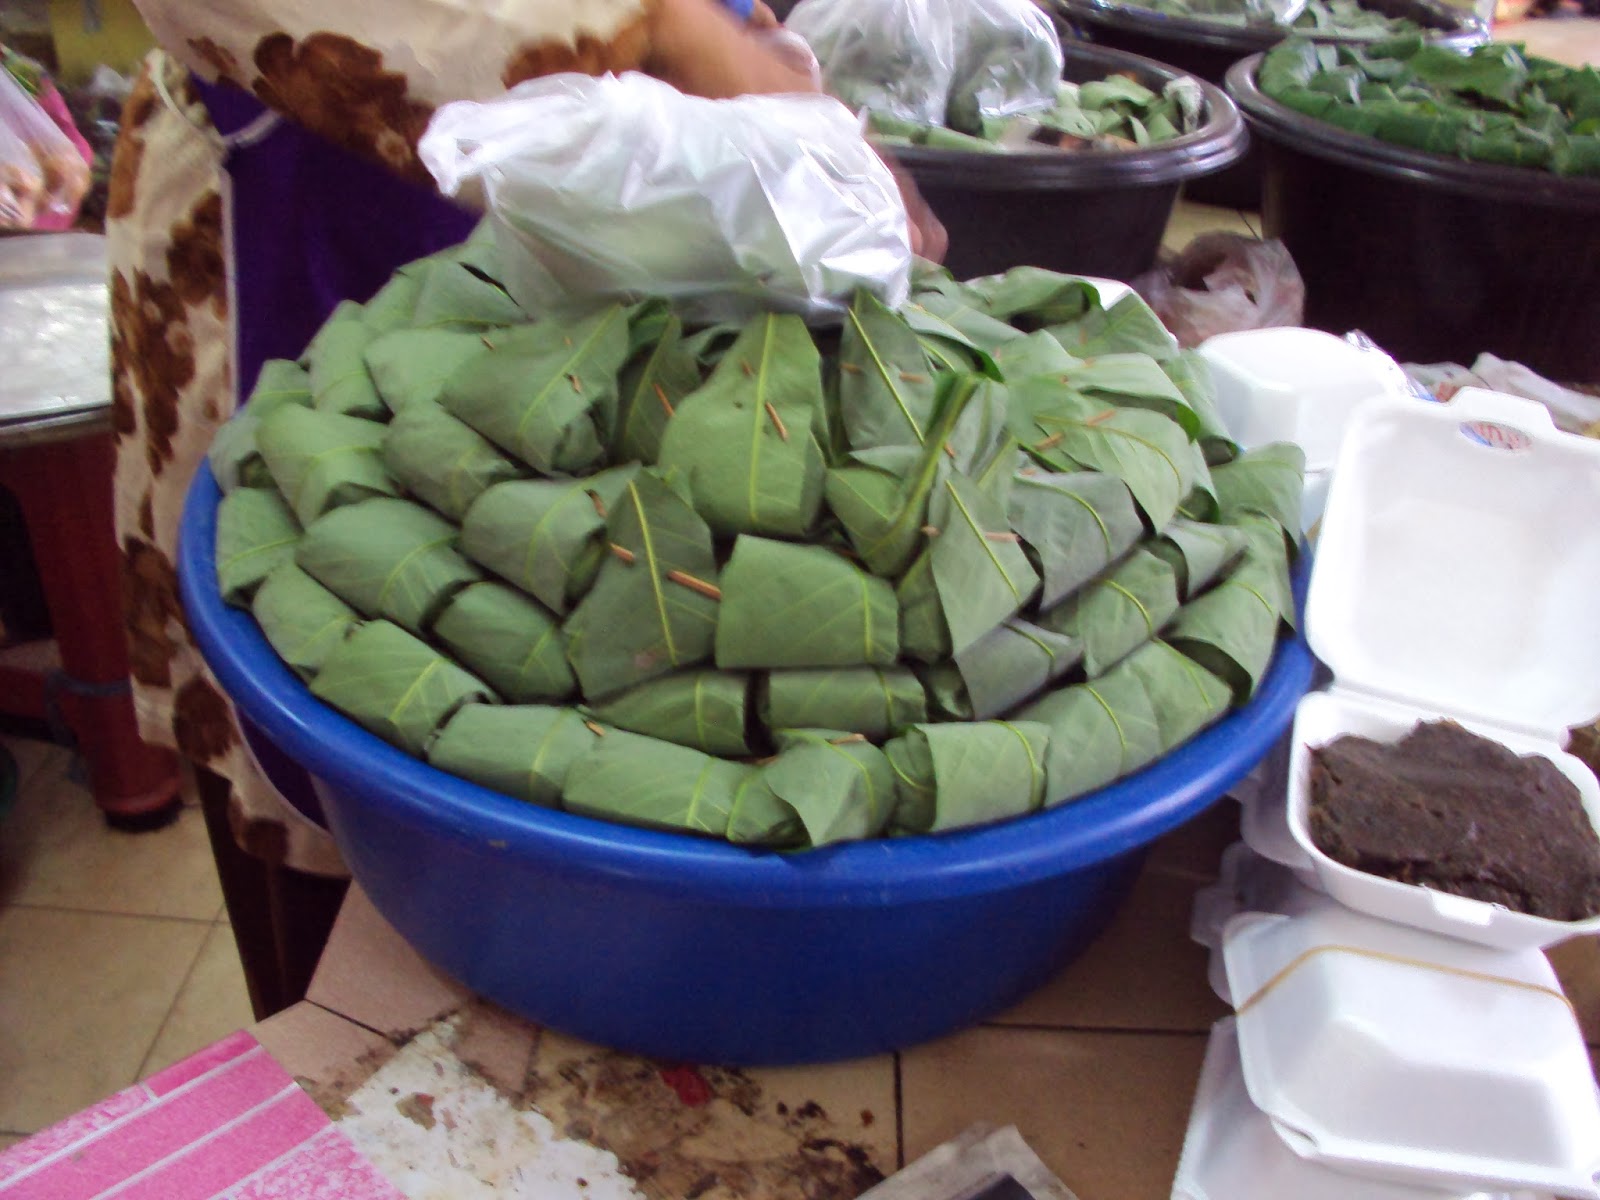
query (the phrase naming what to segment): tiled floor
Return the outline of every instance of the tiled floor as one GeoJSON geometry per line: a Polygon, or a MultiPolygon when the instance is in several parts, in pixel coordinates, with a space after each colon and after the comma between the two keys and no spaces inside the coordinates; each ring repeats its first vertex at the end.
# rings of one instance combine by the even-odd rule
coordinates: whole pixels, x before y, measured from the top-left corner
{"type": "Polygon", "coordinates": [[[0,822],[0,1081],[0,1146],[31,1133],[249,1023],[253,1020],[201,815],[186,808],[174,825],[153,833],[125,834],[108,829],[87,792],[73,779],[71,754],[59,746],[7,738],[4,743],[18,761],[21,779],[16,805],[0,822]]]}

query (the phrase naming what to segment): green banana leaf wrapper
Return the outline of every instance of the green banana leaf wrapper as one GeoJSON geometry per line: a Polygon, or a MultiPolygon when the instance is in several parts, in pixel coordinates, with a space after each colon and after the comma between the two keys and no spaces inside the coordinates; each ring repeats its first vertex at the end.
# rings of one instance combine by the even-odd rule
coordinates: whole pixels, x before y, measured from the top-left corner
{"type": "Polygon", "coordinates": [[[330,652],[311,685],[312,693],[374,734],[420,758],[433,735],[464,704],[492,702],[495,698],[486,685],[425,643],[390,622],[378,620],[363,624],[330,652]]]}
{"type": "Polygon", "coordinates": [[[251,595],[267,576],[280,564],[293,561],[303,531],[292,512],[276,490],[243,488],[226,495],[218,506],[215,552],[219,585],[224,601],[239,606],[248,606],[251,595]]]}
{"type": "Polygon", "coordinates": [[[385,618],[422,637],[458,590],[482,578],[480,572],[456,551],[457,529],[425,508],[400,499],[379,498],[338,509],[311,524],[296,550],[297,565],[336,595],[370,618],[385,618]]]}
{"type": "Polygon", "coordinates": [[[416,402],[398,413],[388,426],[384,444],[384,462],[392,478],[419,499],[447,518],[459,522],[482,493],[495,484],[518,478],[524,471],[511,459],[500,453],[492,444],[436,404],[416,402]]]}
{"type": "Polygon", "coordinates": [[[493,705],[470,703],[458,709],[428,746],[427,759],[433,766],[516,799],[548,808],[559,808],[571,765],[594,745],[599,735],[574,708],[533,705],[493,705]]]}
{"type": "Polygon", "coordinates": [[[826,728],[881,739],[926,719],[927,700],[922,684],[911,671],[901,668],[854,667],[829,669],[773,670],[764,676],[760,697],[760,712],[763,724],[769,729],[826,728]]]}
{"type": "Polygon", "coordinates": [[[271,645],[281,658],[303,678],[309,680],[319,672],[330,654],[349,634],[360,621],[360,614],[288,560],[274,568],[256,591],[251,604],[251,611],[271,645]]]}
{"type": "Polygon", "coordinates": [[[1042,805],[1046,792],[1046,767],[1051,730],[1044,724],[1027,721],[976,721],[918,725],[884,747],[894,773],[897,795],[893,824],[896,831],[909,834],[936,832],[977,825],[1034,811],[1042,805]]]}
{"type": "Polygon", "coordinates": [[[275,485],[304,526],[332,509],[373,497],[398,495],[399,488],[387,473],[381,453],[386,427],[379,423],[287,404],[261,420],[255,431],[255,443],[275,485]]]}
{"type": "Polygon", "coordinates": [[[457,660],[492,686],[502,698],[515,704],[561,701],[576,693],[576,680],[567,660],[558,618],[533,600],[513,588],[490,580],[468,584],[451,596],[431,626],[434,636],[457,660]]]}
{"type": "Polygon", "coordinates": [[[631,825],[724,838],[740,785],[755,768],[667,742],[618,730],[606,732],[569,765],[563,794],[566,811],[631,825]]]}

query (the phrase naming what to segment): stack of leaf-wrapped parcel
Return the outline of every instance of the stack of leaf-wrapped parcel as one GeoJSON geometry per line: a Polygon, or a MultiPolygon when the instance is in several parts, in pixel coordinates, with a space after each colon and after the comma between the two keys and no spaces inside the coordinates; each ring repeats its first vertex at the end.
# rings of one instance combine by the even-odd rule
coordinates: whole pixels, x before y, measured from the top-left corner
{"type": "Polygon", "coordinates": [[[367,304],[340,307],[297,362],[274,361],[211,454],[223,490],[215,551],[222,595],[253,612],[270,643],[322,701],[432,765],[526,801],[611,820],[785,848],[965,827],[1061,804],[1147,765],[1252,696],[1293,613],[1287,561],[1299,529],[1302,458],[1287,446],[1240,455],[1216,422],[1203,372],[1134,294],[1105,309],[1088,283],[1028,268],[964,285],[927,270],[901,312],[859,295],[840,330],[814,331],[793,315],[763,315],[741,326],[686,329],[663,302],[610,307],[581,319],[528,321],[496,283],[485,241],[406,266],[367,304]]]}
{"type": "Polygon", "coordinates": [[[1576,68],[1528,55],[1518,46],[1493,42],[1467,51],[1429,44],[1413,36],[1369,46],[1330,45],[1292,39],[1277,46],[1261,61],[1257,81],[1261,92],[1289,108],[1341,128],[1409,148],[1478,162],[1546,170],[1562,176],[1600,177],[1600,72],[1593,67],[1576,68]]]}

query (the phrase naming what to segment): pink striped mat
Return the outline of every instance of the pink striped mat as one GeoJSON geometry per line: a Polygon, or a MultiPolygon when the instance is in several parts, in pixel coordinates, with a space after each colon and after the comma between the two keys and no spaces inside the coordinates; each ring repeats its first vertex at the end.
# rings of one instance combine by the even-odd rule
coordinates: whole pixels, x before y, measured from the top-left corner
{"type": "Polygon", "coordinates": [[[0,1196],[7,1200],[404,1200],[249,1033],[240,1032],[0,1153],[0,1196]]]}

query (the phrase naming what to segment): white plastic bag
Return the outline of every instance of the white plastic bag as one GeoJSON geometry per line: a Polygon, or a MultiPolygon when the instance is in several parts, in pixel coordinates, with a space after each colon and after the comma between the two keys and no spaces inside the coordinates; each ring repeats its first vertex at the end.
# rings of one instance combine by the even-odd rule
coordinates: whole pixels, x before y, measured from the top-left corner
{"type": "Polygon", "coordinates": [[[852,291],[866,287],[892,306],[907,298],[912,259],[906,212],[893,176],[862,135],[858,121],[838,102],[822,95],[756,96],[717,101],[688,96],[646,75],[620,76],[559,75],[528,81],[494,102],[449,104],[438,111],[420,144],[420,155],[446,195],[483,193],[511,293],[530,312],[582,309],[615,299],[664,295],[690,320],[729,321],[772,307],[817,319],[842,314],[852,291]]]}
{"type": "Polygon", "coordinates": [[[952,128],[974,134],[982,133],[983,120],[1005,118],[1048,109],[1055,104],[1064,66],[1063,50],[1052,20],[1030,0],[951,0],[956,17],[958,63],[950,93],[945,122],[952,128]]]}
{"type": "Polygon", "coordinates": [[[1030,0],[800,0],[784,24],[807,39],[820,62],[824,87],[856,111],[867,110],[918,124],[945,125],[969,133],[980,133],[982,118],[1003,118],[1052,107],[1064,66],[1059,37],[1050,19],[1030,0]]]}
{"type": "Polygon", "coordinates": [[[942,125],[958,64],[958,48],[949,0],[800,0],[787,19],[784,26],[807,40],[820,65],[823,87],[856,112],[866,110],[921,124],[942,125]]]}

